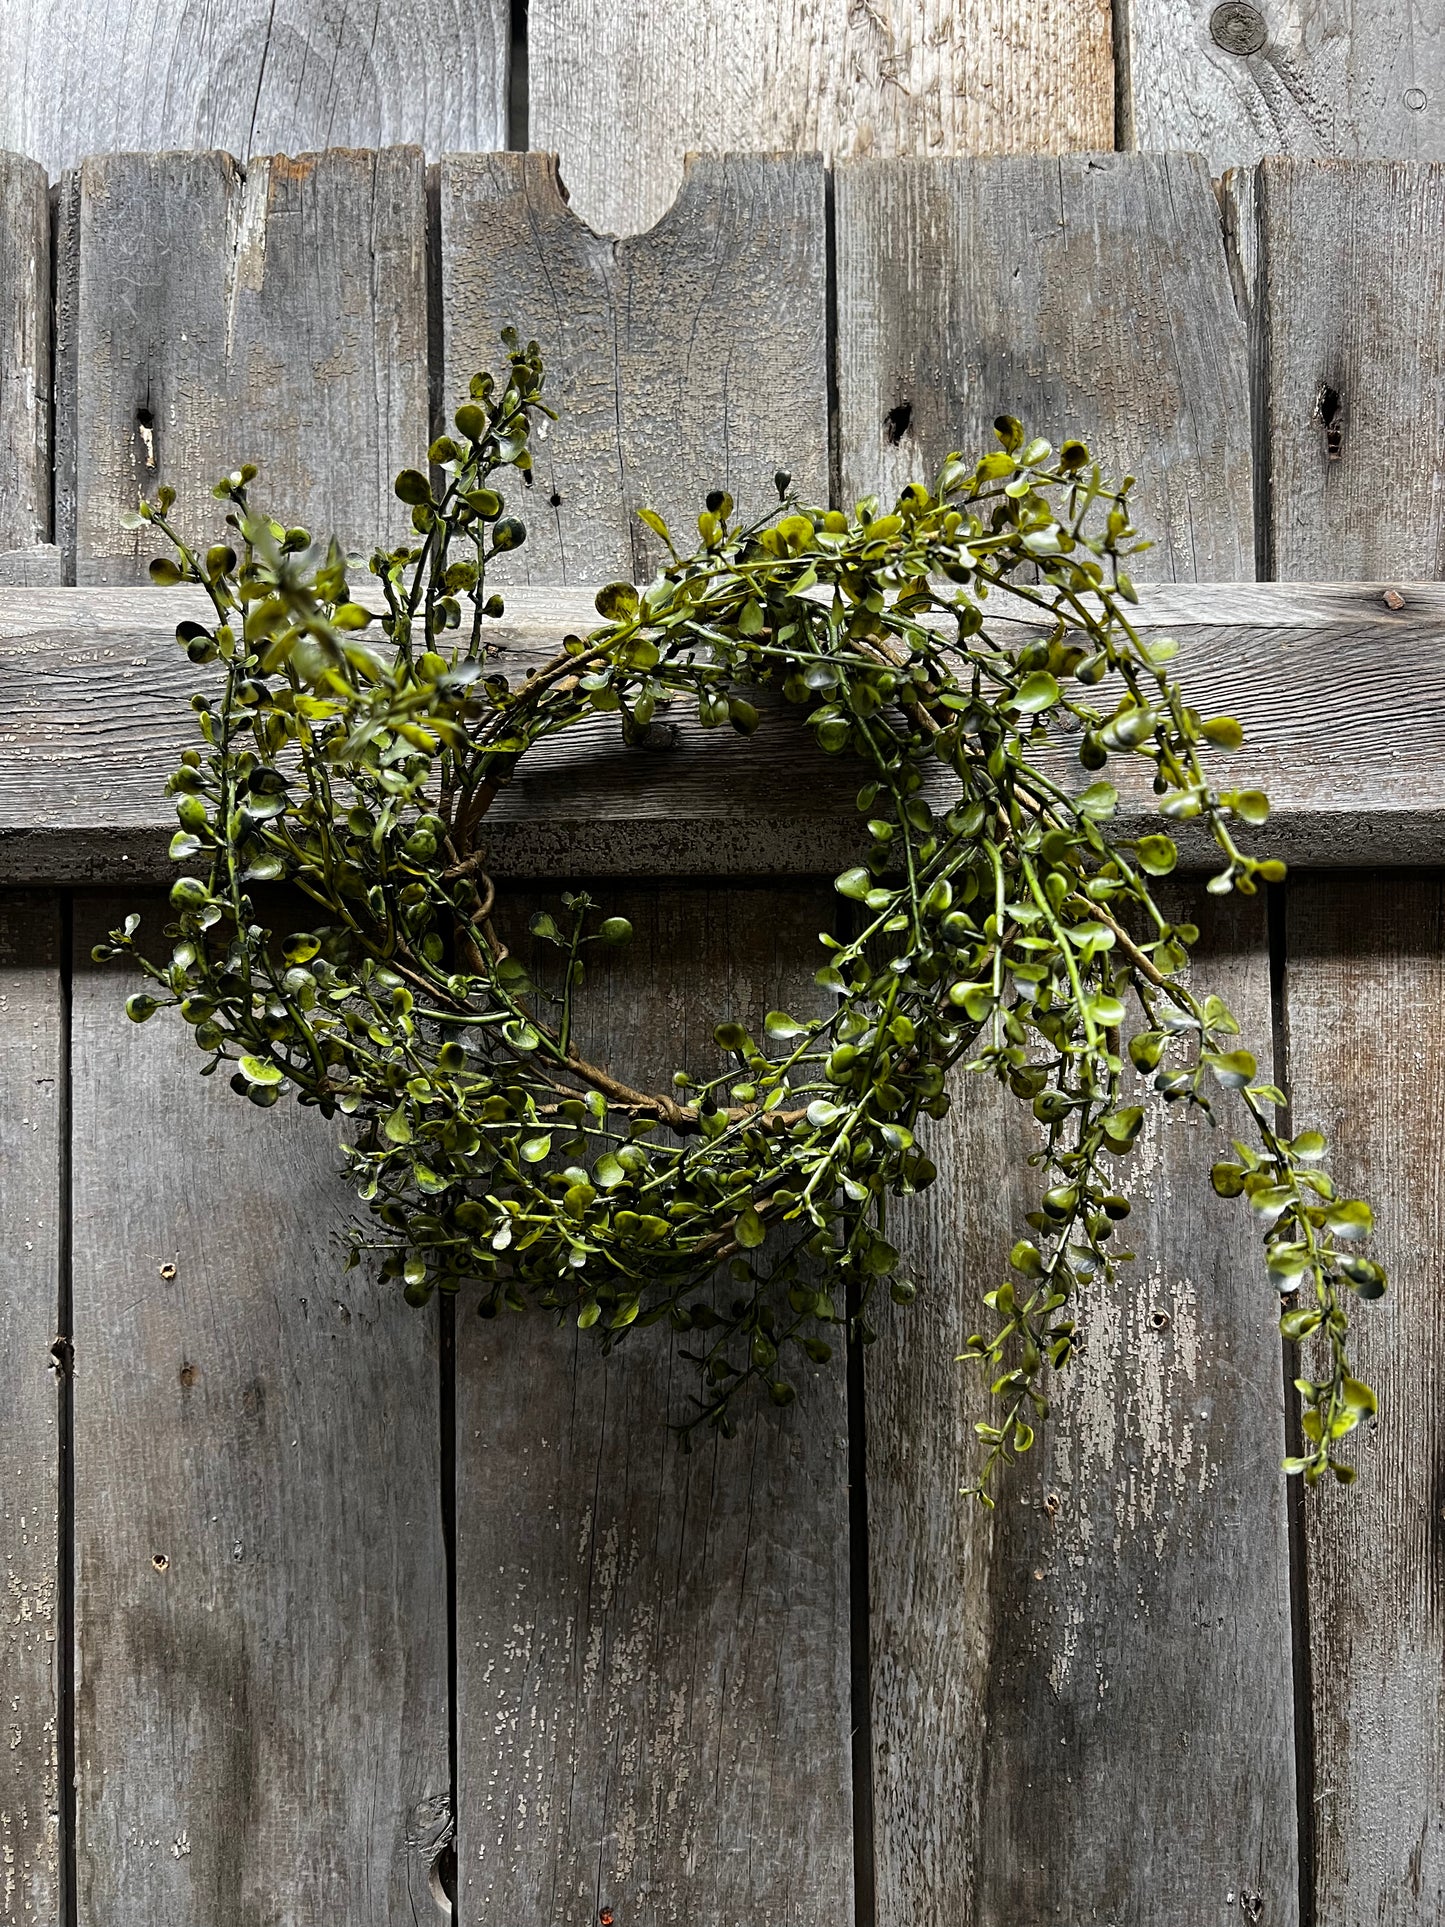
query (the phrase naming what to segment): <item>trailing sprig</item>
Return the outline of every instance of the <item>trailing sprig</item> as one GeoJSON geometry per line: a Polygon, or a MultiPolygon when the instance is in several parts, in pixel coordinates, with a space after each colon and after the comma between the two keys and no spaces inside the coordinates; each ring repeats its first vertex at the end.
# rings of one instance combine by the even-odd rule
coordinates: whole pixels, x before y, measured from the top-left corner
{"type": "Polygon", "coordinates": [[[1242,740],[1233,718],[1199,716],[1167,673],[1174,647],[1133,624],[1131,485],[1109,486],[1079,441],[1054,449],[1001,419],[999,450],[851,512],[799,504],[780,471],[777,517],[741,526],[728,495],[709,495],[691,554],[646,510],[671,560],[649,585],[611,584],[596,599],[603,626],[522,675],[489,640],[488,564],[525,539],[495,483],[507,468],[529,479],[531,421],[545,410],[539,352],[509,336],[506,377],[481,376],[421,470],[396,478],[417,539],[372,557],[380,620],[352,596],[346,559],[252,506],[250,467],[221,480],[232,540],[194,551],[173,527],[169,489],[138,511],[174,545],[152,575],[203,586],[213,615],[177,629],[193,662],[222,662],[221,689],[194,697],[202,739],[170,779],[181,824],[171,854],[194,869],[175,884],[168,960],[144,958],[131,917],[104,952],[134,954],[154,986],[129,1000],[133,1018],[177,1004],[213,1070],[261,1107],[285,1095],[354,1120],[351,1173],[365,1209],[350,1256],[373,1250],[413,1305],[473,1283],[484,1315],[542,1306],[613,1343],[632,1328],[667,1320],[702,1373],[697,1417],[730,1433],[745,1388],[790,1402],[796,1361],[827,1361],[844,1321],[871,1340],[874,1295],[914,1296],[889,1235],[889,1201],[926,1189],[936,1172],[922,1140],[951,1107],[950,1073],[961,1065],[1004,1081],[1038,1119],[1041,1199],[989,1304],[994,1325],[968,1342],[1002,1404],[981,1477],[1031,1443],[1045,1375],[1074,1351],[1076,1295],[1107,1288],[1129,1202],[1115,1175],[1143,1128],[1127,1063],[1166,1101],[1211,1109],[1221,1090],[1243,1106],[1253,1137],[1213,1178],[1256,1215],[1287,1338],[1319,1341],[1319,1377],[1299,1379],[1306,1450],[1288,1468],[1349,1479],[1336,1445],[1375,1403],[1346,1362],[1345,1288],[1377,1297],[1385,1277],[1355,1246],[1372,1227],[1368,1205],[1336,1196],[1318,1133],[1280,1134],[1278,1106],[1224,1003],[1185,981],[1197,929],[1162,908],[1153,885],[1177,864],[1169,823],[1196,822],[1220,853],[1210,891],[1251,893],[1284,870],[1239,848],[1234,832],[1268,815],[1260,792],[1217,787],[1205,760],[1242,740]],[[667,704],[693,706],[703,727],[757,728],[759,685],[800,706],[819,749],[862,761],[866,856],[835,883],[857,913],[850,938],[822,935],[827,1016],[770,1012],[760,1035],[720,1022],[723,1069],[679,1069],[667,1091],[637,1090],[579,1048],[577,1005],[593,953],[631,934],[579,892],[530,924],[557,968],[529,970],[499,936],[487,845],[488,808],[534,746],[603,710],[635,741],[667,704]],[[1111,832],[1117,792],[1098,775],[1114,757],[1147,767],[1164,824],[1139,836],[1111,832]],[[319,907],[309,929],[282,936],[265,924],[256,886],[285,882],[319,907]]]}

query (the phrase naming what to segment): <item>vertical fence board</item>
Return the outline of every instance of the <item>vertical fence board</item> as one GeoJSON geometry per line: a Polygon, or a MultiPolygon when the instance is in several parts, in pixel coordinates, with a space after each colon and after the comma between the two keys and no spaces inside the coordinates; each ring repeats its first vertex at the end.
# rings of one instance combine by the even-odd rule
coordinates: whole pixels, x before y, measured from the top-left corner
{"type": "MultiPolygon", "coordinates": [[[[782,1413],[765,1404],[730,1443],[704,1432],[689,1455],[666,1427],[689,1416],[698,1379],[662,1326],[636,1334],[605,1362],[590,1335],[557,1330],[537,1319],[482,1322],[467,1295],[458,1303],[458,1680],[460,1905],[465,1919],[569,1927],[607,1910],[653,1927],[851,1922],[848,1533],[842,1343],[832,1369],[795,1371],[797,1405],[782,1413]]],[[[597,1059],[643,1081],[717,1062],[712,1025],[732,1014],[756,1025],[768,1008],[806,1006],[817,933],[831,920],[830,893],[817,886],[788,891],[716,887],[607,895],[636,927],[628,957],[590,977],[583,1010],[597,1059]]]]}
{"type": "Polygon", "coordinates": [[[261,159],[244,171],[223,154],[122,155],[86,161],[79,172],[73,385],[61,392],[62,436],[75,451],[76,578],[83,584],[145,580],[145,560],[161,546],[150,530],[127,535],[118,518],[163,479],[180,492],[176,514],[184,528],[220,532],[221,510],[208,493],[218,474],[248,459],[262,465],[254,499],[282,519],[357,548],[403,537],[410,525],[390,489],[397,468],[425,457],[427,413],[426,221],[423,162],[416,149],[261,159]]]}
{"type": "Polygon", "coordinates": [[[837,169],[838,373],[842,483],[846,499],[931,473],[950,449],[981,453],[996,445],[992,423],[1004,411],[1057,442],[1067,433],[1084,435],[1109,472],[1139,476],[1137,519],[1159,544],[1139,561],[1141,579],[1252,579],[1250,430],[1245,335],[1234,303],[1213,193],[1197,156],[1099,156],[976,161],[852,163],[837,169]]]}
{"type": "MultiPolygon", "coordinates": [[[[944,1147],[941,1189],[910,1237],[922,1289],[922,1313],[899,1317],[866,1362],[878,1918],[1001,1923],[1069,1917],[1157,1925],[1261,1900],[1271,1920],[1293,1921],[1297,1911],[1292,1700],[1279,1360],[1270,1295],[1252,1262],[1248,1227],[1210,1198],[1208,1134],[1178,1116],[1159,1121],[1141,1155],[1143,1199],[1128,1230],[1139,1259],[1111,1302],[1082,1306],[1088,1341],[1035,1456],[1006,1478],[992,1522],[961,1513],[957,1492],[974,1463],[969,1382],[951,1362],[1001,1271],[1029,1200],[1030,1129],[1013,1100],[966,1078],[944,1147]]],[[[1149,157],[846,165],[837,174],[841,441],[844,493],[894,488],[954,448],[986,448],[994,415],[1011,411],[1054,439],[1080,432],[1108,464],[1140,474],[1138,520],[1161,535],[1152,574],[1232,578],[1253,574],[1247,353],[1209,183],[1197,160],[1149,157]]],[[[1201,972],[1229,998],[1267,1061],[1270,1015],[1263,924],[1209,902],[1201,972]]]]}
{"type": "MultiPolygon", "coordinates": [[[[1188,1927],[1210,1913],[1292,1922],[1298,1917],[1288,1580],[1276,1312],[1244,1216],[1213,1197],[1206,1174],[1213,1151],[1205,1122],[1176,1112],[1154,1117],[1141,1144],[1127,1244],[1138,1255],[1111,1298],[1079,1302],[1085,1349],[1063,1379],[1035,1451],[1001,1480],[992,1517],[966,1510],[957,1493],[978,1464],[971,1420],[987,1411],[986,1387],[951,1361],[981,1316],[981,1294],[1000,1278],[1033,1196],[1024,1160],[1037,1141],[1017,1101],[970,1079],[945,1140],[940,1188],[916,1227],[903,1227],[924,1310],[894,1320],[868,1359],[868,1454],[878,1918],[941,1919],[988,1927],[1057,1917],[1152,1927],[1188,1927]]],[[[1203,900],[1194,913],[1209,923],[1198,974],[1229,1001],[1267,1065],[1270,1011],[1262,916],[1235,916],[1203,900]]]]}
{"type": "Polygon", "coordinates": [[[31,155],[56,176],[92,153],[223,149],[239,156],[418,143],[432,155],[453,148],[493,148],[507,142],[508,0],[398,0],[383,10],[324,0],[239,0],[222,15],[207,9],[166,7],[157,0],[99,0],[78,9],[59,0],[37,0],[10,13],[0,51],[0,145],[31,155]]]}
{"type": "Polygon", "coordinates": [[[825,184],[817,159],[702,159],[690,171],[676,204],[652,233],[621,243],[591,234],[561,200],[554,161],[545,155],[451,156],[439,169],[446,402],[453,409],[475,370],[497,364],[499,329],[509,324],[540,339],[548,364],[547,398],[562,418],[536,447],[536,484],[520,505],[530,529],[515,572],[528,581],[550,584],[648,576],[665,552],[635,518],[638,506],[654,506],[674,527],[684,552],[696,542],[695,519],[710,488],[729,490],[746,513],[776,502],[771,478],[781,464],[812,499],[826,498],[828,469],[825,184]]]}
{"type": "Polygon", "coordinates": [[[1104,0],[987,0],[966,9],[941,0],[882,6],[839,0],[701,0],[689,7],[660,7],[649,0],[532,0],[529,23],[530,130],[533,146],[557,150],[578,213],[596,228],[628,233],[650,226],[672,202],[687,150],[821,150],[826,155],[1062,151],[1112,147],[1114,106],[1110,11],[1104,0]]]}
{"type": "Polygon", "coordinates": [[[1254,329],[1270,575],[1282,580],[1432,578],[1445,572],[1445,327],[1445,164],[1278,160],[1265,160],[1253,181],[1238,181],[1239,226],[1257,223],[1241,249],[1255,262],[1254,329]]]}
{"type": "Polygon", "coordinates": [[[56,579],[57,560],[51,539],[50,409],[51,397],[51,231],[48,193],[44,170],[20,156],[0,151],[0,583],[46,582],[56,579]]]}
{"type": "Polygon", "coordinates": [[[1445,1508],[1440,1440],[1445,1433],[1445,1352],[1439,1318],[1437,1252],[1445,1235],[1441,1182],[1445,1073],[1439,1014],[1445,999],[1445,895],[1437,879],[1360,879],[1291,885],[1287,951],[1288,1053],[1295,1121],[1320,1127],[1332,1141],[1332,1169],[1345,1193],[1370,1199],[1380,1227],[1371,1248],[1389,1269],[1392,1289],[1380,1303],[1357,1306],[1352,1351],[1359,1373],[1378,1390],[1382,1409],[1353,1452],[1360,1480],[1347,1494],[1331,1487],[1309,1495],[1305,1505],[1314,1733],[1313,1808],[1316,1849],[1315,1919],[1334,1927],[1401,1927],[1445,1916],[1445,1769],[1440,1742],[1445,1713],[1440,1656],[1445,1630],[1440,1587],[1445,1508]]]}
{"type": "Polygon", "coordinates": [[[0,896],[0,1222],[5,1228],[6,1276],[0,1295],[0,1701],[0,1922],[7,1927],[53,1927],[59,1916],[58,1826],[59,1530],[57,1391],[51,1348],[57,1324],[64,1014],[60,980],[59,913],[53,900],[0,896]]]}
{"type": "Polygon", "coordinates": [[[1272,154],[1425,159],[1445,157],[1445,25],[1436,9],[1419,5],[1403,10],[1395,0],[1356,0],[1346,9],[1329,0],[1290,0],[1290,4],[1262,9],[1247,3],[1221,8],[1191,4],[1189,0],[1128,0],[1131,143],[1141,148],[1201,151],[1215,175],[1272,154]]]}
{"type": "MultiPolygon", "coordinates": [[[[360,1272],[342,1275],[338,1235],[346,1199],[331,1131],[300,1108],[265,1116],[197,1073],[202,1057],[173,1016],[139,1032],[125,1023],[123,974],[86,963],[91,945],[131,904],[101,899],[79,915],[73,1011],[79,1921],[82,1927],[244,1927],[257,1920],[401,1927],[428,1916],[428,1862],[448,1819],[447,1644],[435,1329],[360,1272]]],[[[151,898],[143,926],[156,941],[167,906],[151,898]]]]}

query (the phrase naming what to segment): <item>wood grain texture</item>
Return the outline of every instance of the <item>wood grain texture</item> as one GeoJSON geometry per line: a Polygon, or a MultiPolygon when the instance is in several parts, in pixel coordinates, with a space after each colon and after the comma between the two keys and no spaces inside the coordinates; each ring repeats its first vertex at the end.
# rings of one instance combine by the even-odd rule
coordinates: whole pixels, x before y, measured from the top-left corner
{"type": "Polygon", "coordinates": [[[50,420],[51,368],[51,235],[48,193],[44,170],[18,155],[0,151],[0,559],[6,551],[31,552],[49,543],[51,530],[50,420]]]}
{"type": "Polygon", "coordinates": [[[428,152],[505,146],[509,33],[507,0],[404,0],[383,10],[346,0],[241,0],[221,12],[195,1],[173,8],[157,0],[95,0],[79,10],[58,0],[38,0],[10,14],[0,52],[0,145],[31,155],[55,178],[87,156],[141,150],[225,150],[239,157],[414,142],[428,152]]]}
{"type": "Polygon", "coordinates": [[[1248,195],[1236,184],[1242,279],[1253,280],[1254,346],[1260,424],[1267,573],[1283,579],[1433,577],[1445,574],[1445,494],[1439,479],[1445,449],[1445,164],[1279,160],[1264,161],[1248,195]]]}
{"type": "Polygon", "coordinates": [[[60,1917],[58,1717],[59,1655],[59,1452],[57,1382],[51,1348],[58,1320],[64,1047],[58,909],[53,899],[0,895],[0,1222],[5,1228],[6,1276],[0,1295],[0,1922],[6,1927],[53,1927],[60,1917]]]}
{"type": "MultiPolygon", "coordinates": [[[[458,1302],[458,1527],[459,1905],[465,1919],[569,1927],[607,1910],[650,1927],[852,1922],[846,1417],[842,1365],[797,1374],[798,1404],[784,1413],[768,1405],[729,1443],[705,1434],[687,1456],[665,1426],[689,1415],[696,1378],[659,1330],[648,1330],[604,1362],[589,1334],[558,1332],[539,1320],[481,1322],[467,1294],[458,1302]]],[[[636,932],[625,961],[590,978],[583,1010],[596,1049],[624,1074],[653,1079],[718,1060],[711,1029],[725,1014],[756,1023],[769,1006],[808,1007],[818,930],[831,925],[830,892],[709,888],[608,893],[608,908],[630,915],[636,932]]]]}
{"type": "MultiPolygon", "coordinates": [[[[1275,1304],[1242,1214],[1213,1197],[1207,1178],[1212,1143],[1204,1121],[1154,1107],[1138,1156],[1127,1242],[1138,1255],[1110,1296],[1080,1300],[1083,1353],[1056,1385],[1057,1403],[1034,1452],[1003,1478],[992,1518],[952,1497],[978,1464],[971,1420],[986,1408],[986,1387],[950,1361],[978,1320],[1035,1193],[1024,1162],[1038,1135],[1014,1098],[964,1077],[935,1193],[900,1226],[920,1287],[920,1305],[895,1319],[866,1360],[878,1918],[994,1926],[1059,1919],[1134,1927],[1192,1927],[1202,1919],[1297,1920],[1293,1721],[1280,1376],[1275,1304]]],[[[1199,899],[1199,977],[1226,998],[1267,1063],[1271,1013],[1263,917],[1199,899]]]]}
{"type": "Polygon", "coordinates": [[[550,155],[450,156],[439,169],[445,392],[449,408],[465,397],[470,374],[497,361],[499,330],[509,323],[540,340],[548,368],[547,397],[562,417],[536,449],[536,485],[518,505],[529,524],[529,544],[516,556],[512,579],[548,584],[648,577],[666,552],[635,518],[639,506],[654,506],[676,530],[684,551],[695,542],[695,519],[710,489],[729,490],[745,515],[776,506],[773,473],[785,466],[806,498],[826,499],[828,480],[825,181],[817,158],[699,159],[669,213],[650,234],[620,242],[593,234],[565,204],[550,155]]]}
{"type": "Polygon", "coordinates": [[[1210,180],[1197,156],[1092,155],[1085,157],[851,162],[837,169],[838,379],[842,488],[846,501],[877,490],[890,498],[914,476],[930,476],[952,449],[978,455],[996,446],[993,419],[1008,412],[1057,443],[1070,433],[1085,438],[1110,475],[1137,474],[1135,520],[1158,544],[1138,565],[1140,577],[1218,579],[1254,576],[1246,335],[1234,302],[1210,180]]]}
{"type": "Polygon", "coordinates": [[[1132,145],[1203,153],[1213,174],[1278,154],[1356,158],[1438,159],[1445,156],[1445,23],[1437,8],[1418,0],[1402,7],[1391,0],[1289,0],[1252,9],[1260,23],[1243,43],[1264,38],[1255,52],[1233,53],[1211,31],[1215,8],[1186,0],[1129,0],[1125,17],[1130,43],[1132,145]]]}
{"type": "MultiPolygon", "coordinates": [[[[1404,583],[1394,610],[1378,585],[1147,585],[1140,590],[1142,623],[1181,642],[1177,672],[1200,709],[1235,713],[1246,728],[1246,748],[1216,765],[1232,782],[1262,782],[1275,804],[1270,824],[1250,841],[1295,863],[1336,868],[1364,862],[1437,863],[1445,832],[1445,753],[1437,721],[1445,694],[1445,587],[1404,583]]],[[[0,592],[0,877],[10,882],[101,881],[121,873],[160,879],[173,873],[165,852],[175,825],[163,778],[194,733],[189,693],[207,678],[184,660],[169,631],[194,606],[179,590],[0,592]]],[[[755,737],[702,729],[684,715],[655,732],[656,748],[626,748],[612,718],[601,717],[538,749],[494,810],[493,844],[499,874],[818,874],[853,860],[859,832],[854,761],[821,756],[792,707],[765,702],[755,737]]],[[[585,591],[516,589],[494,636],[513,675],[553,654],[567,630],[586,630],[592,597],[585,591]]],[[[1140,775],[1117,767],[1124,827],[1153,820],[1156,802],[1140,775]]],[[[1207,865],[1212,845],[1179,835],[1186,865],[1207,865]]],[[[1066,742],[1055,763],[1061,780],[1082,780],[1066,742]]],[[[1000,635],[1012,631],[1002,598],[989,598],[1000,635]]]]}
{"type": "MultiPolygon", "coordinates": [[[[131,1029],[121,1013],[126,978],[87,961],[92,943],[136,901],[100,898],[78,915],[73,1024],[75,1075],[74,1247],[79,1919],[83,1927],[250,1927],[258,1920],[402,1927],[430,1917],[428,1864],[448,1821],[447,1646],[435,1326],[359,1273],[342,1274],[337,1236],[346,1200],[332,1132],[300,1108],[265,1118],[219,1083],[197,1079],[200,1056],[180,1024],[131,1029]]],[[[142,926],[157,940],[167,907],[153,898],[142,926]]]]}
{"type": "Polygon", "coordinates": [[[672,203],[689,150],[821,150],[826,156],[1060,151],[1112,147],[1114,106],[1110,16],[1105,0],[985,0],[967,9],[936,0],[705,0],[687,7],[660,7],[643,0],[532,0],[529,15],[530,136],[534,146],[557,150],[578,213],[595,228],[629,233],[651,226],[672,203]]]}
{"type": "Polygon", "coordinates": [[[218,473],[249,459],[262,465],[253,500],[282,519],[359,548],[398,538],[410,527],[390,488],[396,469],[425,456],[427,412],[424,165],[417,149],[263,158],[244,171],[223,154],[124,155],[85,161],[78,174],[73,380],[60,394],[61,437],[74,446],[76,579],[91,583],[144,581],[145,560],[161,546],[152,532],[124,533],[119,517],[164,479],[178,490],[177,521],[207,542],[224,532],[222,508],[209,494],[218,473]]]}
{"type": "Polygon", "coordinates": [[[1439,1015],[1445,992],[1445,893],[1435,879],[1362,878],[1346,883],[1294,885],[1290,892],[1286,974],[1289,1072],[1295,1126],[1316,1125],[1332,1140],[1332,1170],[1346,1193],[1371,1199],[1379,1228],[1371,1248],[1390,1271],[1390,1292],[1378,1304],[1357,1306],[1352,1357],[1380,1396],[1380,1415],[1352,1454],[1361,1476],[1348,1495],[1332,1489],[1311,1496],[1305,1508],[1314,1738],[1315,1918],[1334,1927],[1409,1927],[1445,1913],[1445,1764],[1440,1747],[1445,1701],[1439,1658],[1445,1627],[1439,1576],[1445,1539],[1441,1438],[1445,1433],[1445,1357],[1438,1316],[1436,1251],[1445,1232],[1441,1178],[1445,1069],[1439,1015]]]}

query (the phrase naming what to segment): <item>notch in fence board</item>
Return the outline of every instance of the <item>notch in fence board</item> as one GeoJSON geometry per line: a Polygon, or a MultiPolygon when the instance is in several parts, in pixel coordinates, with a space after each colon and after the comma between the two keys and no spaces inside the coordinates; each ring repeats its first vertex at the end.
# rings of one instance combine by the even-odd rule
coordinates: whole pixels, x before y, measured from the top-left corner
{"type": "Polygon", "coordinates": [[[815,0],[779,7],[774,0],[697,0],[685,7],[664,7],[651,0],[531,0],[529,38],[531,140],[538,148],[557,149],[579,214],[597,229],[633,234],[659,220],[674,197],[688,151],[820,150],[825,156],[986,153],[1107,149],[1114,145],[1113,62],[1109,6],[1097,0],[980,0],[965,9],[948,0],[917,0],[906,6],[815,0]]]}
{"type": "Polygon", "coordinates": [[[697,516],[710,489],[730,491],[745,516],[776,505],[773,473],[785,467],[804,499],[826,500],[828,481],[826,243],[823,171],[815,156],[699,158],[669,213],[649,233],[619,242],[585,228],[563,199],[553,156],[508,154],[447,157],[439,169],[447,413],[463,398],[472,372],[497,364],[499,330],[508,323],[539,339],[547,366],[546,397],[561,418],[535,446],[535,486],[512,492],[530,537],[511,565],[512,579],[544,584],[647,578],[666,556],[661,544],[636,519],[637,508],[651,505],[669,522],[684,553],[695,545],[697,516]]]}

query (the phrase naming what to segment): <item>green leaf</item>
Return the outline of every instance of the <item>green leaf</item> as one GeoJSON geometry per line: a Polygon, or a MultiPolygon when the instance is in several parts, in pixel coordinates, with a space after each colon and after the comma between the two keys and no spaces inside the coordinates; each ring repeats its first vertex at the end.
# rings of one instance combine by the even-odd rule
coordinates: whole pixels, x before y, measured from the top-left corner
{"type": "Polygon", "coordinates": [[[597,592],[594,605],[604,621],[620,623],[637,618],[640,614],[640,604],[636,588],[629,582],[617,581],[606,585],[597,592]]]}
{"type": "Polygon", "coordinates": [[[1011,706],[1023,714],[1038,713],[1058,703],[1062,697],[1060,687],[1054,676],[1046,671],[1036,671],[1026,675],[1011,700],[1011,706]]]}
{"type": "Polygon", "coordinates": [[[413,1133],[406,1106],[399,1106],[386,1117],[383,1127],[384,1135],[394,1144],[406,1144],[412,1141],[413,1133]]]}
{"type": "Polygon", "coordinates": [[[1212,1070],[1217,1080],[1225,1089],[1242,1089],[1251,1084],[1257,1074],[1257,1065],[1253,1053],[1242,1048],[1226,1053],[1203,1053],[1204,1060],[1212,1070]]]}
{"type": "Polygon", "coordinates": [[[272,1087],[281,1084],[284,1072],[270,1059],[244,1054],[238,1061],[238,1070],[248,1083],[260,1087],[272,1087]]]}
{"type": "Polygon", "coordinates": [[[1147,874],[1155,876],[1167,875],[1173,871],[1178,861],[1177,849],[1172,839],[1162,834],[1152,834],[1139,839],[1136,849],[1138,864],[1147,874]]]}
{"type": "Polygon", "coordinates": [[[1108,820],[1116,814],[1118,805],[1118,794],[1113,785],[1101,781],[1089,785],[1074,801],[1074,807],[1081,816],[1098,821],[1108,820]]]}
{"type": "Polygon", "coordinates": [[[775,1010],[768,1013],[765,1022],[766,1035],[778,1041],[790,1041],[807,1034],[808,1027],[800,1023],[785,1012],[775,1010]]]}
{"type": "Polygon", "coordinates": [[[520,1155],[525,1162],[534,1164],[542,1162],[550,1153],[552,1146],[552,1137],[548,1132],[522,1140],[520,1148],[520,1155]]]}
{"type": "Polygon", "coordinates": [[[762,1245],[766,1236],[766,1229],[762,1219],[755,1208],[750,1204],[737,1216],[734,1229],[737,1242],[745,1249],[752,1249],[762,1245]]]}
{"type": "Polygon", "coordinates": [[[1222,749],[1235,750],[1242,746],[1244,738],[1242,727],[1234,717],[1220,716],[1203,721],[1200,732],[1208,742],[1222,749]]]}
{"type": "Polygon", "coordinates": [[[1374,1229],[1373,1212],[1368,1203],[1362,1200],[1346,1200],[1331,1206],[1327,1212],[1325,1222],[1336,1238],[1351,1241],[1366,1238],[1374,1229]]]}
{"type": "Polygon", "coordinates": [[[861,867],[854,867],[844,872],[835,879],[834,887],[837,893],[850,900],[862,901],[873,887],[873,881],[869,872],[861,867]]]}

